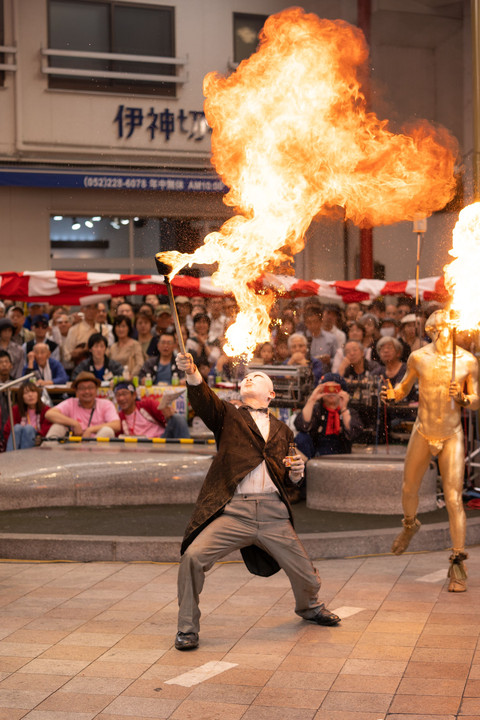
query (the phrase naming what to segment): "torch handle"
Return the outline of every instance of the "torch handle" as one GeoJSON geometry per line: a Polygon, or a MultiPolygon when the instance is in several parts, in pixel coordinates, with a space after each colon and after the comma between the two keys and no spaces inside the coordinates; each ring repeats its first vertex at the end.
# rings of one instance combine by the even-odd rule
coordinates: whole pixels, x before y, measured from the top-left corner
{"type": "Polygon", "coordinates": [[[174,299],[172,288],[169,279],[165,276],[164,280],[167,290],[169,301],[169,303],[173,319],[179,347],[182,354],[185,354],[186,352],[184,341],[180,326],[177,310],[174,299]]]}

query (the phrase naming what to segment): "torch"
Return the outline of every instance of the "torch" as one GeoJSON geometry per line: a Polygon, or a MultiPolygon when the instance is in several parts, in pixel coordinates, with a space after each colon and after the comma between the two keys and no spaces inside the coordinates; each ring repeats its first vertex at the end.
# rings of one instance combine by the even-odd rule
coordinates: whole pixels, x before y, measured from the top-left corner
{"type": "Polygon", "coordinates": [[[174,322],[179,347],[182,354],[186,353],[183,337],[181,330],[177,311],[174,299],[173,292],[168,275],[172,269],[168,264],[159,260],[155,257],[156,264],[158,273],[164,276],[164,280],[167,290],[171,312],[174,322]]]}

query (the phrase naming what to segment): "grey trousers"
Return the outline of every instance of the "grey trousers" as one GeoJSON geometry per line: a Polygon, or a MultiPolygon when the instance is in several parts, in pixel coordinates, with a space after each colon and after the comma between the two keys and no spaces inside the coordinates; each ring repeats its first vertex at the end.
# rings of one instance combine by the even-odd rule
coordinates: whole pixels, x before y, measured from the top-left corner
{"type": "Polygon", "coordinates": [[[315,615],[317,609],[323,605],[317,600],[321,582],[317,571],[313,566],[290,522],[286,506],[275,492],[270,494],[235,495],[227,505],[223,514],[211,522],[195,539],[182,556],[178,574],[178,600],[179,606],[178,631],[199,633],[200,622],[199,597],[204,585],[205,574],[218,560],[234,550],[254,544],[262,548],[274,557],[289,578],[295,599],[295,613],[307,619],[315,615]]]}

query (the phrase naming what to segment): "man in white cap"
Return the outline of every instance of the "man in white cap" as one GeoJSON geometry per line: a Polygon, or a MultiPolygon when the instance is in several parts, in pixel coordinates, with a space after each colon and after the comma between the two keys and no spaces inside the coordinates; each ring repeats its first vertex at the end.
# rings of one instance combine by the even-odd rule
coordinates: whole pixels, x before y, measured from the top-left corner
{"type": "Polygon", "coordinates": [[[217,451],[199,494],[193,514],[184,536],[178,579],[179,616],[175,647],[179,650],[192,650],[199,645],[199,596],[204,584],[205,573],[218,559],[239,548],[247,568],[254,574],[269,576],[282,568],[289,578],[295,598],[295,612],[304,619],[320,625],[337,625],[341,618],[326,609],[324,604],[319,602],[320,578],[294,530],[291,510],[286,489],[303,478],[304,462],[297,453],[289,454],[289,447],[293,442],[293,433],[287,426],[268,412],[268,405],[275,395],[271,379],[263,372],[248,373],[240,385],[240,395],[243,405],[239,407],[219,399],[202,378],[190,353],[176,355],[177,367],[186,373],[190,404],[216,437],[217,451]]]}

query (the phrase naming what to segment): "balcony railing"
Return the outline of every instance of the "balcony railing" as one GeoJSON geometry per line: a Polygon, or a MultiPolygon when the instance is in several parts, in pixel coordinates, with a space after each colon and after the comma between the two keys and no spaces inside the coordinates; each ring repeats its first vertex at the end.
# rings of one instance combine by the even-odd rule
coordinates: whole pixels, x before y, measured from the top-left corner
{"type": "Polygon", "coordinates": [[[127,62],[135,62],[151,65],[152,69],[159,65],[166,65],[185,70],[187,58],[160,57],[156,56],[116,53],[47,49],[41,48],[42,60],[42,73],[58,77],[63,76],[85,78],[98,78],[108,80],[112,79],[145,81],[178,84],[183,84],[187,82],[187,73],[166,75],[162,74],[138,72],[126,72],[110,70],[72,67],[56,67],[49,64],[50,58],[120,61],[127,62]]]}
{"type": "Polygon", "coordinates": [[[6,46],[0,45],[0,57],[3,55],[7,55],[13,56],[9,59],[5,58],[6,62],[0,63],[0,71],[11,71],[13,72],[17,70],[16,60],[16,56],[17,48],[12,46],[6,46]]]}

